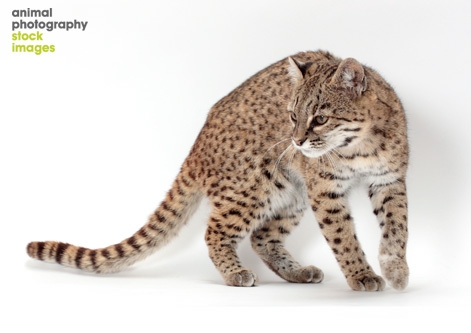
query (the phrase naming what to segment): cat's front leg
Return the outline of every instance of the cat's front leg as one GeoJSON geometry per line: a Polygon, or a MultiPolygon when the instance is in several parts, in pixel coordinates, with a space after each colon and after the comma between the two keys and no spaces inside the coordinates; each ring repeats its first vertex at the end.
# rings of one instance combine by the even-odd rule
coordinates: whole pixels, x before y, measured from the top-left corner
{"type": "Polygon", "coordinates": [[[379,252],[379,260],[382,273],[390,285],[395,289],[402,290],[407,286],[408,282],[409,270],[406,259],[406,248],[408,236],[407,219],[407,199],[405,182],[401,180],[387,185],[370,185],[369,194],[373,205],[374,213],[377,217],[381,230],[381,238],[379,252]]]}
{"type": "Polygon", "coordinates": [[[364,291],[379,291],[384,289],[385,283],[383,279],[374,272],[366,260],[365,255],[356,236],[352,218],[349,211],[345,193],[319,189],[319,187],[313,186],[309,190],[311,205],[322,232],[333,252],[349,285],[353,290],[364,291]]]}

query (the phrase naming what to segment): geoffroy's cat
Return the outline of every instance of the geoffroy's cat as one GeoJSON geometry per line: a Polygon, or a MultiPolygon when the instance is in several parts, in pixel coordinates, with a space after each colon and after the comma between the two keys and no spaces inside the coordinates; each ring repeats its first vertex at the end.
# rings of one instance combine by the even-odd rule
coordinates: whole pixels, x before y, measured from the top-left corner
{"type": "Polygon", "coordinates": [[[204,125],[169,192],[145,225],[133,235],[119,243],[100,249],[90,249],[60,242],[33,242],[27,245],[27,253],[33,258],[99,273],[118,271],[148,256],[174,237],[196,209],[202,197],[207,196],[212,207],[205,236],[210,257],[228,286],[253,286],[257,280],[256,274],[242,265],[236,252],[238,243],[251,232],[251,246],[271,270],[287,281],[302,283],[317,283],[323,279],[323,272],[316,267],[300,265],[284,247],[285,237],[296,227],[308,206],[313,210],[323,235],[330,246],[350,287],[355,290],[382,290],[386,283],[370,267],[357,239],[347,200],[350,189],[360,178],[369,185],[369,194],[381,231],[379,258],[382,274],[393,288],[401,290],[407,286],[409,272],[406,260],[407,226],[406,170],[408,163],[408,146],[405,115],[401,103],[392,88],[379,74],[351,58],[342,60],[326,52],[301,52],[277,62],[256,74],[214,105],[204,125]]]}

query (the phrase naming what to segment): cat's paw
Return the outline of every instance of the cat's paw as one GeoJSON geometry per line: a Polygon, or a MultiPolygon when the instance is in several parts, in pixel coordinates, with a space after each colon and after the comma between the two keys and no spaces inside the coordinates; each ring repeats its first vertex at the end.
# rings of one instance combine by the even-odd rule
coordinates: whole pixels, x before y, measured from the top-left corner
{"type": "Polygon", "coordinates": [[[291,271],[287,274],[283,278],[290,282],[299,283],[318,283],[322,281],[324,276],[323,271],[318,268],[314,266],[306,266],[295,269],[291,271]]]}
{"type": "Polygon", "coordinates": [[[385,282],[383,278],[370,271],[362,274],[358,274],[353,276],[347,277],[347,282],[352,289],[356,291],[382,291],[385,286],[385,282]]]}
{"type": "Polygon", "coordinates": [[[408,286],[409,269],[406,261],[397,257],[390,257],[386,258],[380,258],[380,265],[382,274],[385,278],[390,286],[397,290],[403,290],[408,286]]]}
{"type": "Polygon", "coordinates": [[[232,286],[249,287],[254,286],[257,282],[257,276],[251,271],[246,269],[242,269],[242,270],[234,272],[229,274],[225,277],[225,281],[227,285],[232,286]]]}

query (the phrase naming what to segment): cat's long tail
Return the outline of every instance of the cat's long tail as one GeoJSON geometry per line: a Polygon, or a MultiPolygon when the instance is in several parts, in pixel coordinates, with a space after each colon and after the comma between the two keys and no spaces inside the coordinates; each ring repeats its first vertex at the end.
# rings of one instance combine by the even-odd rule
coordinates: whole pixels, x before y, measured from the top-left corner
{"type": "Polygon", "coordinates": [[[65,266],[73,267],[92,272],[103,273],[116,272],[135,263],[151,254],[174,238],[181,228],[196,209],[202,197],[195,180],[185,175],[182,170],[177,177],[171,189],[162,203],[150,217],[147,223],[132,236],[119,243],[100,249],[90,249],[65,243],[52,241],[40,242],[32,242],[27,245],[27,253],[32,258],[48,262],[55,262],[65,266]]]}

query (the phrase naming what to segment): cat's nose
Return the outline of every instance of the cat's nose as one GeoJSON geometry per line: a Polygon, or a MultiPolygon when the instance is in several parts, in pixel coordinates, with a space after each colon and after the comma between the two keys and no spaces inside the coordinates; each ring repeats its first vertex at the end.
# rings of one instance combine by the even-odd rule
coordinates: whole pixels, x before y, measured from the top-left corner
{"type": "Polygon", "coordinates": [[[293,143],[294,141],[295,145],[299,146],[303,146],[301,145],[306,141],[305,137],[304,139],[301,139],[293,138],[293,143]]]}

